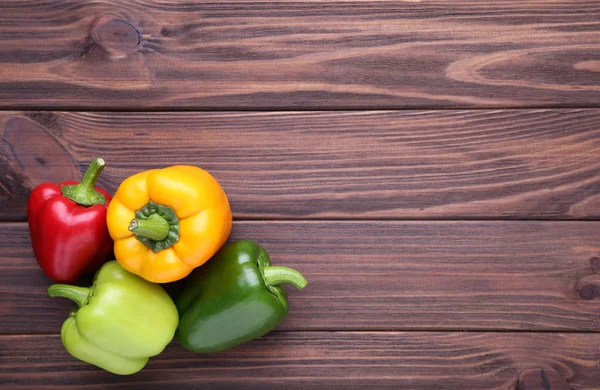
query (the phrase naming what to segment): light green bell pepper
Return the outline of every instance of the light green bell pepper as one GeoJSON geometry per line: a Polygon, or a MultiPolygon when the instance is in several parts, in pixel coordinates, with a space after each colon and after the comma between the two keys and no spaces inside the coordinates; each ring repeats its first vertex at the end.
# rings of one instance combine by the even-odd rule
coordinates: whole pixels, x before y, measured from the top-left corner
{"type": "Polygon", "coordinates": [[[88,288],[59,284],[50,286],[47,293],[52,297],[66,297],[76,302],[79,309],[71,313],[61,328],[61,338],[64,346],[73,357],[119,375],[128,375],[140,371],[146,364],[151,356],[158,355],[173,338],[178,325],[178,313],[175,305],[167,293],[159,285],[147,281],[125,270],[115,260],[106,263],[97,273],[92,287],[88,288]]]}

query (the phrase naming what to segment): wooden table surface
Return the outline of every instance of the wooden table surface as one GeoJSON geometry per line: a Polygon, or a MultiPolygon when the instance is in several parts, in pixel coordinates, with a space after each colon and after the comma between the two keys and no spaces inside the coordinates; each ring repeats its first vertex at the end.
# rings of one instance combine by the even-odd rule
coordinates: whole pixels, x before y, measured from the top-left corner
{"type": "Polygon", "coordinates": [[[13,0],[0,3],[0,377],[2,389],[280,389],[386,388],[397,389],[600,389],[600,3],[596,1],[466,1],[462,0],[330,1],[55,0],[13,0]],[[310,283],[303,292],[289,288],[290,314],[278,329],[257,340],[224,353],[201,355],[186,351],[175,342],[134,376],[116,376],[74,359],[63,348],[58,331],[73,304],[45,295],[50,282],[33,258],[26,220],[26,202],[31,189],[41,182],[77,179],[96,155],[108,161],[99,184],[113,193],[124,178],[140,170],[176,164],[194,164],[208,170],[221,182],[230,199],[234,215],[232,239],[251,238],[263,244],[276,264],[298,268],[310,283]]]}

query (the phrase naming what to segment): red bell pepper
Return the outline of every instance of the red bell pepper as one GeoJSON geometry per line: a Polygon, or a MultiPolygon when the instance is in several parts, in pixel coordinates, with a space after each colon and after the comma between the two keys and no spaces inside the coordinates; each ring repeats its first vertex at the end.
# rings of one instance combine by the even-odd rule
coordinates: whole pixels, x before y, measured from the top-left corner
{"type": "Polygon", "coordinates": [[[107,206],[111,199],[107,192],[94,186],[98,176],[104,167],[104,160],[96,158],[89,167],[80,183],[69,181],[58,184],[52,183],[44,183],[34,188],[28,200],[28,221],[34,254],[39,264],[48,277],[57,282],[66,283],[76,281],[83,273],[96,271],[112,255],[113,243],[108,231],[106,221],[107,206]]]}

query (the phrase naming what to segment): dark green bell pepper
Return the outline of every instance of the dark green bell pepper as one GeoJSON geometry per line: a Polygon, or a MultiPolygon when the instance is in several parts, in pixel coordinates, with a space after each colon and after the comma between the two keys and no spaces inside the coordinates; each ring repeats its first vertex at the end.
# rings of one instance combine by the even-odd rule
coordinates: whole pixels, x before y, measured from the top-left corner
{"type": "Polygon", "coordinates": [[[182,291],[175,301],[180,317],[176,337],[184,348],[197,352],[213,352],[226,350],[262,336],[277,326],[286,316],[288,312],[287,294],[281,283],[290,283],[301,289],[307,285],[307,281],[298,271],[285,267],[272,266],[267,252],[255,242],[250,240],[242,240],[224,246],[213,258],[190,274],[182,291]]]}

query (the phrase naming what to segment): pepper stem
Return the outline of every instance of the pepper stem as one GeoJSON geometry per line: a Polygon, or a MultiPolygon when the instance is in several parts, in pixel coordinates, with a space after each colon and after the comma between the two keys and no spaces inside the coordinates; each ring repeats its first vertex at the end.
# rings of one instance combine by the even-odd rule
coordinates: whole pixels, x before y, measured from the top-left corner
{"type": "Polygon", "coordinates": [[[87,299],[89,298],[90,288],[80,287],[71,285],[59,284],[53,284],[48,289],[48,293],[50,297],[62,297],[70,299],[75,302],[78,306],[80,308],[85,305],[87,299]]]}
{"type": "Polygon", "coordinates": [[[75,185],[62,185],[61,190],[63,195],[68,198],[83,206],[91,206],[97,204],[106,204],[106,197],[101,193],[94,189],[95,184],[99,175],[102,171],[105,165],[105,161],[100,158],[95,158],[86,171],[80,183],[75,185]]]}
{"type": "Polygon", "coordinates": [[[303,289],[307,285],[307,281],[301,273],[293,269],[287,267],[279,266],[268,266],[263,268],[263,273],[265,281],[270,285],[277,285],[283,283],[289,283],[293,285],[299,289],[303,289]]]}
{"type": "Polygon", "coordinates": [[[170,226],[166,219],[157,214],[152,214],[146,219],[134,219],[131,221],[128,229],[136,235],[148,238],[157,241],[161,241],[165,239],[169,233],[170,229],[170,226]]]}

